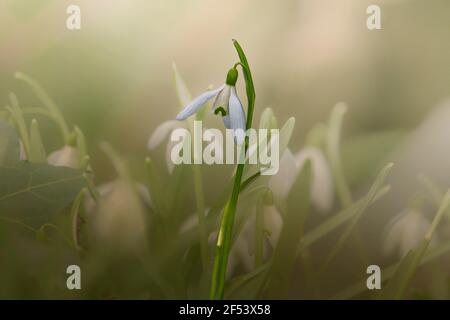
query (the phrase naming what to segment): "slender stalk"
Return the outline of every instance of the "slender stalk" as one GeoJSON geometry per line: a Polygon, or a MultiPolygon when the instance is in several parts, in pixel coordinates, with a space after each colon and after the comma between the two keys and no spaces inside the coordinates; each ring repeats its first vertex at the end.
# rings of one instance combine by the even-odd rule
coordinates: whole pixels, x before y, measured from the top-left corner
{"type": "MultiPolygon", "coordinates": [[[[210,295],[210,299],[223,299],[224,295],[225,279],[229,254],[231,247],[232,233],[238,199],[241,187],[241,182],[244,169],[244,163],[240,163],[237,167],[232,193],[230,198],[225,205],[220,228],[217,240],[216,251],[213,268],[210,295]]],[[[246,129],[251,128],[255,101],[255,91],[249,65],[246,57],[241,47],[237,41],[233,39],[233,43],[239,56],[243,71],[246,84],[246,90],[248,103],[246,129]]],[[[243,152],[246,152],[248,147],[248,137],[246,137],[245,148],[242,148],[243,152]]]]}

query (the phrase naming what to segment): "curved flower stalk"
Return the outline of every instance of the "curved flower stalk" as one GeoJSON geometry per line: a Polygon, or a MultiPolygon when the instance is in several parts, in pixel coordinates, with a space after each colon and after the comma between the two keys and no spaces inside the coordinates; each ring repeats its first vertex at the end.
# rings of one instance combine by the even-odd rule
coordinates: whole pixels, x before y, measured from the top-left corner
{"type": "Polygon", "coordinates": [[[410,209],[393,218],[386,228],[383,249],[384,254],[387,255],[397,253],[400,258],[404,257],[409,251],[417,247],[422,240],[429,229],[431,223],[423,215],[422,213],[415,209],[410,209]]]}
{"type": "Polygon", "coordinates": [[[235,87],[238,76],[236,66],[228,71],[226,83],[216,89],[204,92],[187,104],[184,108],[176,117],[177,120],[184,120],[186,119],[198,111],[206,103],[214,98],[214,101],[212,106],[214,114],[221,114],[223,118],[223,122],[226,128],[233,130],[236,141],[240,146],[244,142],[246,127],[246,117],[240,100],[236,92],[236,88],[235,87]]]}
{"type": "Polygon", "coordinates": [[[312,203],[317,210],[324,213],[330,211],[333,204],[334,194],[333,181],[329,165],[323,153],[319,148],[312,146],[306,146],[294,155],[288,148],[284,153],[280,162],[280,171],[269,180],[269,186],[273,193],[275,198],[278,202],[286,199],[292,187],[299,172],[307,160],[311,160],[312,168],[311,195],[312,203]]]}

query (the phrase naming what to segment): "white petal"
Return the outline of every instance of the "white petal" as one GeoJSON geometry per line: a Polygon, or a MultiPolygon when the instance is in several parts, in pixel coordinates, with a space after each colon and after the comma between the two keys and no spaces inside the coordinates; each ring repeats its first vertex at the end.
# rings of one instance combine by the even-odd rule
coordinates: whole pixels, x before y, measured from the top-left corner
{"type": "Polygon", "coordinates": [[[225,109],[223,110],[228,110],[229,103],[231,91],[231,86],[227,85],[225,85],[224,89],[221,91],[219,93],[216,97],[213,104],[212,109],[214,113],[218,107],[221,107],[225,109]]]}
{"type": "Polygon", "coordinates": [[[21,139],[19,143],[20,147],[20,153],[19,160],[24,161],[22,160],[27,160],[26,154],[23,142],[22,141],[21,139]]]}
{"type": "Polygon", "coordinates": [[[278,173],[270,178],[269,183],[269,188],[271,189],[274,196],[277,201],[282,201],[287,198],[288,194],[294,183],[297,176],[298,169],[295,162],[295,158],[289,148],[287,148],[284,153],[280,161],[279,169],[278,173]]]}
{"type": "Polygon", "coordinates": [[[173,147],[178,143],[176,142],[171,141],[167,144],[166,153],[166,161],[167,167],[169,174],[172,174],[175,166],[173,162],[172,161],[171,154],[173,147]]]}
{"type": "Polygon", "coordinates": [[[175,120],[170,120],[164,122],[157,127],[153,132],[149,140],[147,145],[148,149],[152,150],[159,146],[163,141],[170,133],[175,128],[179,127],[179,123],[175,120]]]}
{"type": "Polygon", "coordinates": [[[316,147],[308,146],[299,151],[295,156],[295,162],[299,170],[300,170],[307,159],[311,160],[312,166],[312,177],[311,194],[312,202],[316,209],[321,212],[326,212],[330,210],[333,204],[334,192],[331,171],[327,161],[322,151],[316,147]]]}
{"type": "Polygon", "coordinates": [[[429,221],[419,212],[411,210],[394,218],[388,225],[385,230],[385,234],[383,248],[383,252],[387,255],[397,251],[400,257],[404,256],[411,250],[417,247],[417,246],[426,233],[430,225],[429,221]]]}
{"type": "Polygon", "coordinates": [[[246,118],[242,105],[236,93],[236,88],[232,86],[229,104],[229,110],[230,126],[234,131],[235,136],[237,144],[242,144],[245,138],[246,118]]]}
{"type": "Polygon", "coordinates": [[[209,100],[216,96],[224,87],[224,85],[217,89],[209,91],[207,91],[197,97],[192,101],[177,115],[176,120],[183,120],[195,113],[195,112],[209,100]]]}
{"type": "Polygon", "coordinates": [[[221,119],[223,119],[224,126],[228,129],[230,129],[231,128],[230,119],[229,115],[227,115],[221,119]]]}
{"type": "Polygon", "coordinates": [[[281,215],[275,206],[266,206],[264,209],[264,224],[265,228],[269,231],[268,239],[272,248],[275,248],[279,238],[283,224],[283,221],[281,215]]]}
{"type": "Polygon", "coordinates": [[[73,168],[78,168],[79,166],[79,154],[78,149],[75,148],[67,145],[64,146],[64,147],[51,153],[48,157],[47,160],[48,164],[50,164],[56,166],[63,166],[73,168]]]}

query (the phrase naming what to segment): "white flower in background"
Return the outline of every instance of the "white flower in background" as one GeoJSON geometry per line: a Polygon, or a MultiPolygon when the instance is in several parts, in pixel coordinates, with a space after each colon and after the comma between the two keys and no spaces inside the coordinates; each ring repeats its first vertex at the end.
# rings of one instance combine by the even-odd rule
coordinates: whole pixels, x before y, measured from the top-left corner
{"type": "Polygon", "coordinates": [[[79,152],[77,148],[66,145],[60,149],[53,152],[48,156],[47,160],[49,164],[56,166],[61,166],[73,168],[79,168],[80,163],[79,160],[79,152]]]}
{"type": "MultiPolygon", "coordinates": [[[[140,183],[136,183],[136,189],[141,200],[146,207],[151,207],[152,202],[150,195],[146,186],[140,183]]],[[[108,197],[114,189],[116,184],[120,181],[117,179],[112,181],[108,182],[96,187],[96,189],[101,198],[108,197]]],[[[93,214],[97,208],[96,203],[92,198],[89,193],[85,202],[85,209],[88,214],[93,214]]]]}
{"type": "MultiPolygon", "coordinates": [[[[151,151],[155,150],[158,146],[162,144],[170,135],[173,130],[180,128],[186,128],[183,124],[178,121],[174,120],[168,120],[159,125],[154,131],[150,137],[147,144],[147,148],[151,151]]],[[[168,170],[170,174],[172,173],[174,168],[174,164],[171,157],[171,153],[174,146],[180,142],[176,141],[171,141],[169,138],[166,148],[166,154],[165,154],[168,170]]],[[[219,159],[223,157],[223,146],[215,150],[219,153],[216,155],[219,159]]],[[[206,133],[207,128],[205,128],[206,133]]]]}
{"type": "Polygon", "coordinates": [[[236,92],[235,84],[236,84],[238,74],[237,69],[233,68],[229,70],[225,84],[216,89],[205,92],[197,97],[185,106],[183,110],[176,117],[177,120],[184,120],[198,111],[205,103],[214,98],[213,106],[212,107],[215,114],[221,113],[225,127],[233,130],[237,143],[242,144],[245,138],[246,116],[240,100],[236,92]]]}
{"type": "Polygon", "coordinates": [[[329,165],[323,153],[318,147],[308,146],[302,149],[294,155],[287,148],[281,159],[279,172],[270,179],[269,184],[275,199],[286,199],[300,171],[307,160],[311,161],[312,167],[311,198],[313,206],[320,212],[326,212],[330,210],[333,204],[334,194],[332,177],[329,165]]]}
{"type": "MultiPolygon", "coordinates": [[[[182,124],[175,120],[170,120],[164,122],[157,127],[152,134],[149,139],[147,145],[148,149],[151,151],[155,149],[170,135],[172,131],[178,128],[185,128],[182,124]]],[[[174,164],[171,159],[171,151],[173,147],[178,143],[173,141],[169,140],[166,147],[166,161],[169,173],[172,173],[174,168],[174,164]]]]}
{"type": "Polygon", "coordinates": [[[100,198],[96,204],[91,198],[88,198],[85,204],[86,211],[94,219],[93,230],[95,239],[109,246],[121,246],[127,248],[136,248],[145,245],[146,227],[146,222],[145,205],[150,204],[150,199],[147,189],[142,185],[137,184],[135,189],[129,182],[123,179],[118,179],[105,184],[97,188],[100,198]]]}
{"type": "Polygon", "coordinates": [[[417,246],[424,237],[430,226],[430,222],[417,210],[409,210],[396,217],[390,222],[386,228],[383,249],[384,254],[389,255],[395,252],[401,257],[405,256],[409,251],[417,247],[417,246]]]}
{"type": "Polygon", "coordinates": [[[19,159],[22,161],[27,160],[27,158],[25,148],[23,143],[21,139],[19,142],[20,152],[19,159]]]}

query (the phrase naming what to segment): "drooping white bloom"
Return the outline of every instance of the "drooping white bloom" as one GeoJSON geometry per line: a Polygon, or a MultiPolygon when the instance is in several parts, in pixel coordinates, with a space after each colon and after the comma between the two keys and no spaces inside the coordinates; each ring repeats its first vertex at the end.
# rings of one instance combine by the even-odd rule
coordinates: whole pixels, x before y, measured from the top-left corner
{"type": "Polygon", "coordinates": [[[417,246],[424,237],[430,225],[430,223],[421,213],[416,210],[408,210],[393,219],[386,228],[383,249],[384,254],[388,255],[396,252],[401,257],[405,256],[409,251],[417,247],[417,246]]]}
{"type": "Polygon", "coordinates": [[[334,194],[332,177],[329,165],[323,153],[318,147],[308,146],[302,149],[294,155],[289,149],[285,151],[280,162],[280,171],[269,180],[269,185],[276,199],[286,199],[300,171],[307,160],[311,160],[312,168],[311,195],[312,203],[317,210],[321,212],[326,212],[330,210],[333,204],[334,194]]]}
{"type": "Polygon", "coordinates": [[[79,153],[78,149],[67,145],[66,145],[60,149],[53,152],[49,155],[47,159],[49,165],[50,164],[56,166],[63,166],[73,168],[79,168],[79,153]]]}
{"type": "Polygon", "coordinates": [[[225,127],[233,130],[237,143],[242,144],[245,138],[246,118],[244,110],[236,91],[235,85],[237,78],[237,69],[231,68],[228,74],[226,83],[218,88],[213,90],[207,91],[198,96],[185,106],[183,110],[177,115],[176,120],[184,120],[198,111],[205,103],[214,98],[215,98],[212,107],[215,114],[221,113],[225,127]]]}

